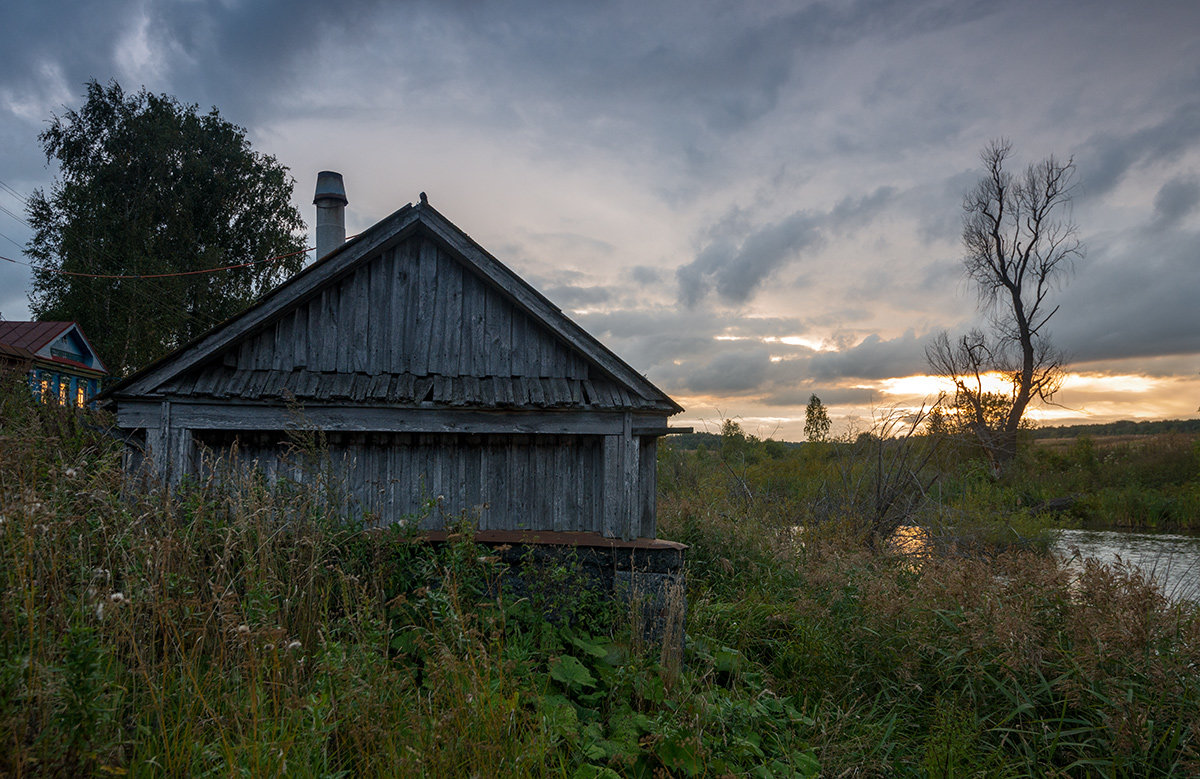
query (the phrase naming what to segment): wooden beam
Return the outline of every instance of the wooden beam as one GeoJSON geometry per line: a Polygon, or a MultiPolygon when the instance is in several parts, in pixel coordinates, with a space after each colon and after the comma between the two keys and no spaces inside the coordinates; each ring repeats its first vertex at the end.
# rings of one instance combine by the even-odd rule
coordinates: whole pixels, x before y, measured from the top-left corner
{"type": "Polygon", "coordinates": [[[639,507],[639,472],[638,467],[639,445],[632,437],[632,414],[627,412],[624,416],[622,434],[622,460],[623,504],[621,537],[628,540],[635,538],[639,535],[640,526],[639,507]]]}
{"type": "Polygon", "coordinates": [[[605,436],[603,440],[603,491],[600,497],[603,509],[603,515],[601,534],[606,537],[616,537],[620,535],[623,506],[624,489],[622,467],[623,459],[621,450],[624,436],[617,434],[605,436]]]}
{"type": "MultiPolygon", "coordinates": [[[[170,404],[170,422],[173,426],[199,430],[273,430],[278,431],[315,429],[329,431],[491,434],[620,435],[623,431],[623,416],[620,412],[580,411],[547,411],[531,412],[396,408],[377,406],[324,405],[306,407],[296,410],[280,405],[195,403],[176,401],[170,404]]],[[[159,427],[162,423],[162,403],[123,401],[118,409],[117,422],[121,429],[159,427]]]]}

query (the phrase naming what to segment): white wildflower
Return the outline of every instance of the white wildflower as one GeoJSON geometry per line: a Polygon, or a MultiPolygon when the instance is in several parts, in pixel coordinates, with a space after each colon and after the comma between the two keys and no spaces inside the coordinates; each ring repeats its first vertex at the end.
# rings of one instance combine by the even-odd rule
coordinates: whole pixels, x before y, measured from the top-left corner
{"type": "Polygon", "coordinates": [[[68,478],[74,479],[80,475],[80,469],[75,467],[71,467],[66,469],[65,474],[68,478]]]}
{"type": "Polygon", "coordinates": [[[95,611],[95,615],[98,620],[103,620],[104,616],[104,601],[100,601],[96,603],[95,611]]]}
{"type": "Polygon", "coordinates": [[[118,591],[113,593],[109,596],[109,600],[115,604],[119,604],[127,601],[123,593],[118,591]]]}
{"type": "Polygon", "coordinates": [[[298,650],[302,648],[301,642],[297,640],[292,640],[286,646],[287,651],[293,651],[298,650]]]}
{"type": "Polygon", "coordinates": [[[250,627],[246,624],[242,624],[236,627],[236,631],[238,634],[243,635],[250,633],[250,627]]]}
{"type": "Polygon", "coordinates": [[[268,651],[272,651],[275,649],[274,644],[270,643],[268,643],[263,646],[264,650],[270,652],[268,651]]]}

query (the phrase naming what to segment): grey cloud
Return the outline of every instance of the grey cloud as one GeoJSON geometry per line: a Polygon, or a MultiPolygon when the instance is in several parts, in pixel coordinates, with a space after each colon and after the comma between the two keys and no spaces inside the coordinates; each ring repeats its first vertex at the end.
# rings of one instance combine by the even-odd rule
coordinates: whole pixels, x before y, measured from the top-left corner
{"type": "Polygon", "coordinates": [[[732,395],[756,393],[766,378],[770,365],[768,350],[757,345],[748,347],[739,345],[735,348],[727,348],[706,362],[690,367],[685,378],[686,388],[690,391],[700,393],[732,395]]]}
{"type": "Polygon", "coordinates": [[[169,90],[183,102],[197,102],[204,108],[218,101],[223,114],[241,124],[258,119],[265,111],[277,111],[280,88],[312,72],[295,64],[314,57],[319,42],[328,36],[372,25],[379,0],[354,0],[339,5],[335,14],[328,4],[309,0],[271,0],[249,3],[110,2],[96,5],[49,0],[37,3],[20,3],[6,10],[5,32],[0,34],[0,62],[4,67],[3,86],[45,92],[44,72],[28,66],[35,62],[60,73],[68,89],[78,96],[85,81],[118,78],[130,92],[144,85],[153,91],[169,90]],[[162,73],[153,73],[136,83],[121,77],[121,58],[128,54],[127,37],[144,23],[151,55],[161,59],[162,73]]]}
{"type": "Polygon", "coordinates": [[[630,279],[638,284],[645,286],[655,285],[664,281],[665,275],[661,269],[650,266],[642,265],[632,267],[628,271],[628,275],[630,279]]]}
{"type": "Polygon", "coordinates": [[[654,381],[678,376],[680,366],[675,365],[676,360],[683,363],[715,353],[721,344],[713,339],[722,330],[721,318],[708,311],[684,311],[663,308],[659,309],[626,309],[587,313],[573,317],[583,327],[612,348],[634,367],[649,374],[654,381]]]}
{"type": "Polygon", "coordinates": [[[827,385],[823,386],[796,386],[769,393],[762,398],[762,402],[772,405],[785,406],[806,406],[813,394],[817,395],[825,406],[852,405],[868,405],[877,399],[878,393],[869,389],[827,385]]]}
{"type": "MultiPolygon", "coordinates": [[[[805,251],[820,248],[832,233],[843,233],[864,227],[896,198],[896,188],[884,185],[863,197],[845,197],[826,213],[798,211],[777,222],[757,228],[740,238],[718,234],[703,248],[692,262],[680,267],[676,273],[681,303],[693,307],[712,290],[725,301],[738,304],[747,302],[763,283],[784,265],[805,251]]],[[[744,212],[736,208],[731,212],[737,216],[728,218],[721,223],[740,226],[745,217],[744,212]]]]}
{"type": "Polygon", "coordinates": [[[1101,246],[1094,250],[1062,293],[1062,306],[1052,325],[1054,338],[1075,361],[1090,361],[1200,353],[1200,329],[1197,305],[1200,294],[1200,234],[1193,231],[1161,231],[1151,228],[1132,238],[1128,247],[1101,246]]]}
{"type": "Polygon", "coordinates": [[[541,289],[545,296],[561,308],[568,309],[608,302],[612,296],[611,292],[608,288],[601,286],[581,286],[559,285],[541,289]]]}
{"type": "Polygon", "coordinates": [[[830,228],[840,231],[847,231],[862,227],[868,224],[897,197],[897,188],[890,186],[881,186],[869,194],[859,197],[848,196],[839,201],[830,212],[827,222],[830,228]]]}
{"type": "Polygon", "coordinates": [[[530,240],[558,252],[576,255],[581,253],[594,256],[610,256],[614,253],[615,248],[612,243],[590,236],[566,232],[557,232],[553,233],[536,233],[531,236],[530,240]]]}
{"type": "Polygon", "coordinates": [[[926,372],[925,349],[927,339],[916,335],[912,330],[894,339],[885,339],[874,333],[852,348],[837,352],[822,352],[814,355],[809,362],[812,378],[822,380],[832,380],[846,378],[879,379],[912,375],[926,372]]]}
{"type": "Polygon", "coordinates": [[[976,183],[981,173],[977,170],[959,172],[945,179],[937,189],[921,198],[918,202],[917,218],[919,223],[919,236],[927,242],[937,242],[941,241],[956,242],[960,239],[962,226],[962,212],[961,207],[965,193],[976,183]]]}
{"type": "Polygon", "coordinates": [[[824,240],[818,229],[817,220],[808,212],[798,212],[780,221],[758,230],[745,238],[736,246],[732,240],[719,240],[706,246],[692,262],[677,270],[681,301],[692,307],[712,289],[728,302],[741,303],[749,299],[759,286],[783,264],[803,250],[820,244],[824,240]]]}
{"type": "Polygon", "coordinates": [[[1172,161],[1185,151],[1200,143],[1200,102],[1190,95],[1190,100],[1185,101],[1166,117],[1159,122],[1124,135],[1104,134],[1090,138],[1077,155],[1081,196],[1085,198],[1098,197],[1110,192],[1134,165],[1172,161]]]}
{"type": "Polygon", "coordinates": [[[1193,212],[1200,203],[1200,179],[1193,175],[1175,177],[1163,185],[1159,190],[1154,199],[1155,226],[1159,228],[1174,226],[1184,218],[1193,212]]]}
{"type": "Polygon", "coordinates": [[[943,258],[929,262],[924,268],[920,269],[917,287],[922,292],[935,294],[940,297],[952,291],[963,279],[963,266],[960,258],[943,258]]]}

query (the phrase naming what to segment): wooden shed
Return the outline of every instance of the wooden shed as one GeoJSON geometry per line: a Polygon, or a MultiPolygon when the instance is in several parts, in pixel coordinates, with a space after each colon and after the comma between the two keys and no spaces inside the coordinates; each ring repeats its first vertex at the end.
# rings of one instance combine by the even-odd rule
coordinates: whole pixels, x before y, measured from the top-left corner
{"type": "Polygon", "coordinates": [[[120,427],[136,445],[129,462],[171,482],[201,470],[204,450],[225,451],[236,439],[238,456],[274,477],[306,478],[286,454],[290,430],[321,430],[332,462],[341,464],[346,489],[357,508],[385,523],[416,517],[430,530],[463,511],[476,514],[480,530],[584,532],[624,540],[655,537],[656,441],[668,432],[667,419],[683,409],[426,202],[406,206],[334,249],[242,313],[105,392],[120,427]]]}

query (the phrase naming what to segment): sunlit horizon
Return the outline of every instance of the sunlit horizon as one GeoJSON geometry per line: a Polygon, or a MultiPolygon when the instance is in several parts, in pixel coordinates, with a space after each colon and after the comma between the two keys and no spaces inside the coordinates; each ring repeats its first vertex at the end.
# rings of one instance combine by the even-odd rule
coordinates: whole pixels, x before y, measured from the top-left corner
{"type": "MultiPolygon", "coordinates": [[[[1026,418],[1037,426],[1063,426],[1110,423],[1124,420],[1137,421],[1188,419],[1197,418],[1200,401],[1200,375],[1186,379],[1157,377],[1125,373],[1106,374],[1093,370],[1068,371],[1052,403],[1033,402],[1026,411],[1026,418]]],[[[875,402],[861,404],[823,402],[832,421],[835,434],[856,433],[871,429],[872,420],[889,413],[911,414],[931,407],[943,392],[947,398],[953,398],[954,384],[946,377],[923,374],[847,384],[845,389],[866,390],[874,394],[875,402]]],[[[688,411],[672,422],[677,426],[690,426],[700,432],[718,432],[725,419],[737,421],[747,433],[763,438],[794,441],[804,440],[803,430],[805,405],[797,404],[789,407],[790,414],[755,413],[761,402],[754,398],[724,399],[702,396],[686,396],[681,399],[688,411]]],[[[985,391],[1009,394],[1009,385],[1002,375],[990,374],[982,377],[985,391]]],[[[821,398],[821,390],[813,392],[821,398]]]]}

